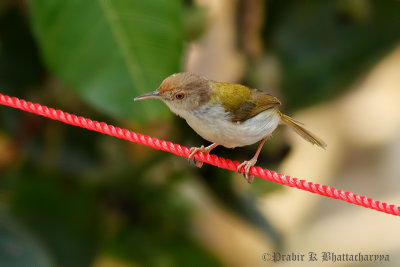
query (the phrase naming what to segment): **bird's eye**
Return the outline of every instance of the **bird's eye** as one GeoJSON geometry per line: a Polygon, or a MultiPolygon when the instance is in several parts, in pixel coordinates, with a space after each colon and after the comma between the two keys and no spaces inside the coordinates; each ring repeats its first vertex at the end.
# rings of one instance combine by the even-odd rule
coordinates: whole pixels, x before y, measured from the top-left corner
{"type": "Polygon", "coordinates": [[[177,95],[176,93],[174,97],[176,98],[174,99],[181,100],[185,97],[185,94],[183,93],[177,93],[177,95]]]}

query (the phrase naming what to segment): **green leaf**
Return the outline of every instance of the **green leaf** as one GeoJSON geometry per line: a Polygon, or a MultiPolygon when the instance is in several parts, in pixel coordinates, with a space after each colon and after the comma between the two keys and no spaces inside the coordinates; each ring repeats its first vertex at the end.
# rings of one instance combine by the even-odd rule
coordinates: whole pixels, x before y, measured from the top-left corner
{"type": "Polygon", "coordinates": [[[87,101],[99,109],[111,115],[141,121],[158,118],[164,114],[169,114],[163,104],[156,101],[152,101],[133,103],[133,98],[137,95],[155,90],[163,79],[173,73],[179,71],[183,45],[183,33],[182,11],[183,7],[181,1],[159,0],[111,0],[71,1],[31,0],[31,7],[34,30],[40,44],[42,53],[47,64],[53,72],[87,101]]]}

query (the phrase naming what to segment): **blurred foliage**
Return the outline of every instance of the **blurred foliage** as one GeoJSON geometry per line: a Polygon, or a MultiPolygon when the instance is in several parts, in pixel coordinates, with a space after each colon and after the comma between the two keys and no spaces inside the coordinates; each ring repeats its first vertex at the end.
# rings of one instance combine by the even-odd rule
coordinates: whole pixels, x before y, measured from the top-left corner
{"type": "Polygon", "coordinates": [[[49,252],[55,258],[57,262],[67,266],[88,266],[93,256],[98,237],[98,219],[95,198],[91,189],[83,186],[77,187],[73,184],[67,184],[59,174],[41,172],[35,168],[23,169],[22,167],[21,174],[17,173],[12,177],[14,185],[9,189],[16,193],[12,196],[10,208],[15,217],[28,226],[31,231],[40,236],[42,241],[49,252]]]}
{"type": "Polygon", "coordinates": [[[7,9],[6,2],[2,2],[4,6],[0,10],[0,67],[0,89],[8,91],[22,89],[33,84],[37,84],[41,81],[41,77],[44,70],[42,63],[37,50],[38,48],[27,23],[25,16],[20,10],[14,7],[8,8],[7,9]]]}
{"type": "Polygon", "coordinates": [[[186,41],[194,41],[199,38],[201,37],[201,36],[205,31],[207,27],[206,22],[206,18],[207,12],[204,8],[193,6],[188,6],[190,7],[186,7],[184,21],[185,19],[184,28],[184,36],[186,41]]]}
{"type": "Polygon", "coordinates": [[[378,59],[397,45],[400,40],[398,33],[400,24],[400,5],[398,1],[382,1],[378,0],[360,1],[355,0],[325,1],[312,0],[306,1],[292,0],[288,1],[269,1],[266,14],[268,21],[265,28],[266,44],[271,45],[274,52],[278,54],[284,77],[282,87],[285,98],[285,105],[290,109],[301,108],[331,98],[341,92],[352,83],[378,59]]]}
{"type": "Polygon", "coordinates": [[[30,266],[33,262],[39,266],[48,267],[55,265],[50,254],[43,247],[40,242],[28,234],[24,228],[15,220],[11,218],[7,211],[3,209],[0,212],[0,266],[30,266]]]}
{"type": "MultiPolygon", "coordinates": [[[[247,193],[238,192],[234,182],[239,176],[228,171],[206,166],[200,170],[187,165],[185,160],[164,153],[4,107],[0,107],[0,266],[37,266],[88,266],[103,258],[117,259],[129,264],[156,266],[184,265],[215,266],[223,265],[215,254],[193,237],[191,222],[195,207],[178,191],[179,184],[191,179],[199,179],[222,205],[255,226],[279,247],[281,241],[279,234],[257,210],[254,196],[266,194],[281,187],[258,179],[247,193]]],[[[141,124],[140,132],[189,146],[205,143],[183,120],[173,117],[164,105],[155,101],[132,103],[133,97],[155,89],[166,75],[180,71],[186,42],[198,40],[210,25],[207,21],[207,10],[193,6],[192,1],[156,1],[124,0],[68,1],[37,0],[25,1],[3,0],[0,4],[0,86],[3,93],[63,109],[68,112],[132,128],[141,124]]],[[[262,6],[266,14],[261,37],[265,50],[259,56],[261,62],[268,55],[276,55],[281,71],[283,95],[288,109],[300,108],[338,95],[367,68],[399,41],[400,3],[395,1],[271,1],[262,6]]],[[[289,151],[288,145],[278,135],[264,148],[259,160],[261,165],[275,169],[289,151]]],[[[253,156],[255,145],[247,148],[231,150],[216,148],[215,153],[221,156],[242,160],[253,156]]],[[[238,10],[236,16],[239,21],[243,10],[238,10]]]]}

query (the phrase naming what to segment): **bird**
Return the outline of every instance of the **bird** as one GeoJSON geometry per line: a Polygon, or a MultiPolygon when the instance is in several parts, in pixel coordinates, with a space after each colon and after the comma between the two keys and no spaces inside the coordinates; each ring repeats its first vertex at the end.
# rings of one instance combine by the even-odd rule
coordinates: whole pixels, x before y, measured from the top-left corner
{"type": "Polygon", "coordinates": [[[184,119],[193,130],[204,139],[212,143],[210,146],[191,147],[189,158],[193,160],[196,166],[201,167],[203,163],[194,161],[195,154],[199,151],[209,154],[215,147],[220,146],[231,148],[247,146],[260,142],[255,154],[251,159],[243,162],[237,167],[238,173],[243,168],[243,174],[248,183],[252,182],[254,178],[249,172],[251,167],[255,165],[263,145],[279,124],[286,124],[302,137],[312,144],[325,149],[327,145],[324,141],[303,127],[301,123],[282,113],[279,109],[281,103],[277,98],[266,92],[261,90],[250,88],[244,85],[225,82],[218,82],[190,72],[179,72],[171,75],[163,80],[157,90],[135,97],[134,101],[149,99],[158,99],[165,103],[172,112],[184,119]]]}

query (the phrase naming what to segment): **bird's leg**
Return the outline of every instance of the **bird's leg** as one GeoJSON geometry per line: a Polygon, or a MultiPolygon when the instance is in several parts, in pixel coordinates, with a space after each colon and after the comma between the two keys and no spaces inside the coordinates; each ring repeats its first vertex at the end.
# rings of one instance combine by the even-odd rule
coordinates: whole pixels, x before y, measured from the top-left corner
{"type": "Polygon", "coordinates": [[[256,152],[252,159],[248,160],[250,161],[245,161],[242,163],[237,167],[237,171],[240,172],[241,169],[244,165],[244,170],[243,175],[246,180],[248,183],[252,183],[254,176],[250,175],[249,174],[250,167],[254,166],[256,163],[260,152],[264,144],[268,137],[268,136],[261,140],[256,152]]]}
{"type": "Polygon", "coordinates": [[[197,152],[200,151],[204,153],[208,153],[213,149],[219,145],[215,143],[214,143],[206,147],[203,146],[203,145],[200,147],[194,147],[190,148],[190,155],[188,156],[188,160],[190,161],[196,166],[200,168],[202,167],[203,163],[198,161],[196,161],[194,157],[197,152]]]}

